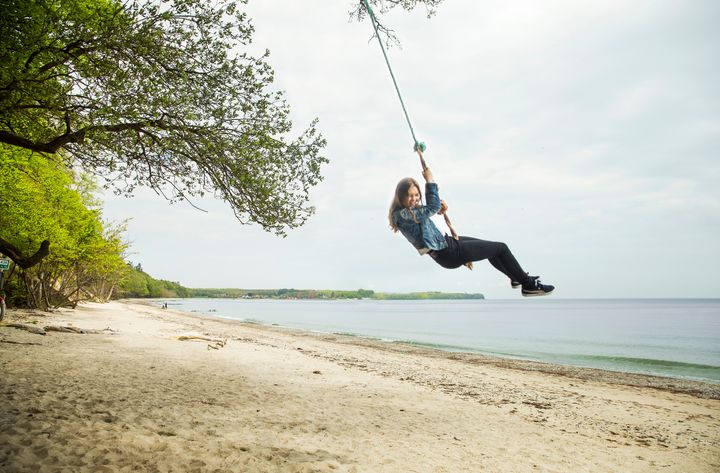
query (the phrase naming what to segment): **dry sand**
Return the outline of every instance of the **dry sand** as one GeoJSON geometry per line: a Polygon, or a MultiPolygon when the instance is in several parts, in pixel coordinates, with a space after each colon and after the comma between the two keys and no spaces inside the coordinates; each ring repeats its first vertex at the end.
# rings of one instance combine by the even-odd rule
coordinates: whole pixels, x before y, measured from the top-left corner
{"type": "Polygon", "coordinates": [[[720,472],[720,394],[716,385],[489,359],[332,335],[320,335],[197,317],[134,302],[112,302],[45,314],[10,311],[6,322],[36,322],[36,326],[68,325],[102,332],[85,334],[51,332],[44,336],[0,325],[0,471],[5,472],[438,472],[720,472]],[[182,335],[193,335],[227,342],[194,339],[179,340],[182,335]]]}

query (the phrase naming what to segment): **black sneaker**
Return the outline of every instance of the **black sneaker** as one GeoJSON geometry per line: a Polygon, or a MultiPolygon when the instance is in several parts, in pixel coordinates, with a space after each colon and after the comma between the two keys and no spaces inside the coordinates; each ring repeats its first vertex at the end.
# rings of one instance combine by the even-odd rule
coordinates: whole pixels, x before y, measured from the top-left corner
{"type": "MultiPolygon", "coordinates": [[[[514,280],[511,280],[511,286],[513,289],[517,289],[517,288],[522,286],[522,283],[519,282],[514,280]]],[[[531,280],[535,280],[539,279],[539,276],[529,276],[529,273],[526,273],[531,280]]]]}
{"type": "Polygon", "coordinates": [[[530,282],[522,287],[522,295],[525,297],[542,296],[547,295],[554,291],[555,287],[551,285],[545,285],[541,283],[538,278],[532,278],[530,282]]]}

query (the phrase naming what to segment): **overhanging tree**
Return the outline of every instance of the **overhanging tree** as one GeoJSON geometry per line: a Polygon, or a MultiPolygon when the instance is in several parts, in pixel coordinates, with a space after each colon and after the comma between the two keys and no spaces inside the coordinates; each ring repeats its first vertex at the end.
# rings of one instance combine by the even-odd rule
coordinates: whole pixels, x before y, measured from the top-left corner
{"type": "Polygon", "coordinates": [[[228,202],[241,223],[256,223],[266,230],[283,236],[288,229],[302,225],[313,212],[308,191],[321,180],[320,168],[327,161],[320,153],[326,142],[316,129],[317,119],[295,138],[288,137],[292,130],[288,106],[281,92],[272,90],[273,71],[266,61],[268,53],[256,58],[241,49],[250,44],[253,28],[247,16],[237,8],[248,0],[162,0],[121,2],[114,0],[1,0],[3,13],[0,19],[0,142],[38,152],[54,154],[104,178],[116,191],[130,193],[139,185],[147,185],[170,200],[188,199],[210,193],[228,202]]]}

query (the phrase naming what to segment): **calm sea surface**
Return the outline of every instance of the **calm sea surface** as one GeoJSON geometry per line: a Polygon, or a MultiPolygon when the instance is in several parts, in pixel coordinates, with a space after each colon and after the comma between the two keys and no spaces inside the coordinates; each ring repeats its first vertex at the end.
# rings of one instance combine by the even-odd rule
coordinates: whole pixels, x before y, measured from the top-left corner
{"type": "Polygon", "coordinates": [[[205,299],[174,299],[168,301],[171,308],[226,318],[314,331],[348,334],[391,341],[400,341],[451,351],[461,351],[562,364],[694,379],[720,383],[720,299],[702,300],[577,300],[547,299],[440,301],[356,301],[205,299]]]}

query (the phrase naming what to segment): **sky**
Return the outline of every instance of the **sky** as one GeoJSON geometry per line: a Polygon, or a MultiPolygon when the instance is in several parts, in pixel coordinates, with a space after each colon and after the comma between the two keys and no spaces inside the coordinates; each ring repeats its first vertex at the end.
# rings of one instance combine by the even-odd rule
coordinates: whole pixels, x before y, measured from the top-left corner
{"type": "MultiPolygon", "coordinates": [[[[428,145],[425,154],[459,234],[507,243],[524,269],[557,287],[554,298],[720,298],[720,21],[720,2],[695,0],[647,0],[594,2],[581,0],[446,0],[429,20],[422,8],[414,12],[395,11],[383,18],[403,43],[388,53],[418,139],[428,145]]],[[[323,169],[324,181],[310,192],[316,212],[304,226],[282,239],[255,226],[240,225],[224,202],[206,199],[197,203],[204,213],[183,202],[171,205],[150,191],[140,189],[132,199],[106,194],[104,216],[111,221],[128,220],[129,259],[157,278],[168,279],[190,287],[369,289],[380,292],[440,291],[481,293],[492,299],[519,298],[505,277],[483,261],[473,269],[446,270],[417,253],[401,235],[390,232],[386,214],[398,179],[408,176],[423,179],[411,136],[370,22],[350,22],[348,13],[356,1],[322,0],[285,1],[251,0],[246,8],[256,29],[252,51],[269,50],[278,88],[286,92],[297,135],[316,117],[328,144],[323,154],[331,161],[323,169]]],[[[441,217],[435,217],[439,229],[446,231],[441,217]]]]}

